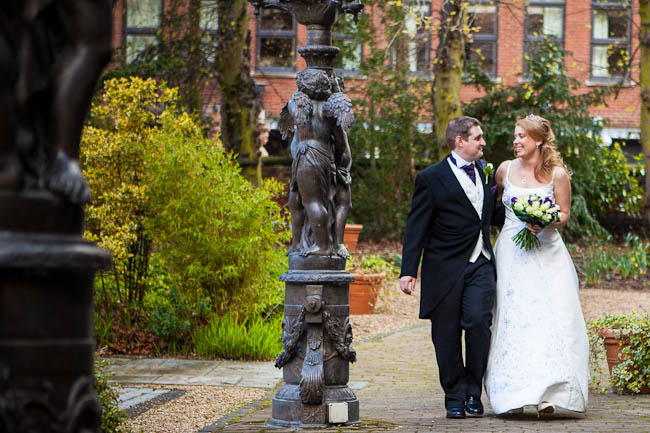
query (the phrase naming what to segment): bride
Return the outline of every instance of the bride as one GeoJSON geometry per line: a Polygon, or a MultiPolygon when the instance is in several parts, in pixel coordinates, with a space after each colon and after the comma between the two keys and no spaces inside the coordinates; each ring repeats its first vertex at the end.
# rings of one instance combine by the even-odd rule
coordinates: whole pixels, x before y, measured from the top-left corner
{"type": "Polygon", "coordinates": [[[572,260],[557,229],[567,223],[570,215],[571,195],[570,177],[554,144],[555,137],[548,120],[535,115],[530,115],[516,122],[514,148],[516,160],[502,162],[496,173],[496,181],[503,194],[503,202],[506,207],[506,221],[494,248],[497,267],[497,287],[495,311],[489,356],[484,381],[487,394],[495,414],[522,413],[524,406],[534,406],[539,413],[553,413],[556,407],[584,413],[588,395],[588,340],[578,294],[578,280],[572,260]],[[528,229],[540,239],[541,247],[527,251],[514,244],[512,237],[526,225],[519,220],[509,206],[512,197],[536,192],[542,198],[551,196],[560,207],[560,221],[543,228],[528,225],[528,229]]]}

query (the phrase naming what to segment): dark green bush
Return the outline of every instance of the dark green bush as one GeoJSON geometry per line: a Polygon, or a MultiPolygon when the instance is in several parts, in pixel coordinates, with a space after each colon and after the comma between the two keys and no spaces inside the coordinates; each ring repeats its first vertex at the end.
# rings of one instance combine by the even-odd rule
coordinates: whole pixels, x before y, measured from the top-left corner
{"type": "Polygon", "coordinates": [[[128,415],[123,411],[118,408],[119,399],[119,395],[115,388],[110,385],[108,381],[108,377],[104,370],[107,362],[96,356],[94,365],[95,387],[95,392],[99,399],[101,405],[102,411],[101,428],[103,433],[130,433],[131,429],[127,426],[126,422],[128,415]]]}
{"type": "Polygon", "coordinates": [[[590,114],[590,108],[600,105],[605,105],[610,98],[615,96],[616,87],[600,87],[587,92],[580,92],[581,83],[574,78],[567,76],[561,49],[555,43],[545,42],[538,44],[528,60],[528,73],[522,84],[510,86],[496,85],[479,72],[474,71],[474,81],[487,92],[485,96],[473,100],[464,107],[464,113],[483,121],[487,144],[485,157],[497,166],[501,161],[513,158],[512,145],[514,128],[517,120],[531,113],[541,115],[550,121],[556,136],[556,144],[572,174],[572,185],[574,198],[572,208],[572,221],[564,231],[572,239],[588,236],[603,236],[604,232],[594,217],[609,212],[619,212],[634,214],[640,210],[642,191],[628,167],[620,146],[616,143],[609,147],[603,146],[600,137],[604,121],[599,121],[590,114]]]}
{"type": "MultiPolygon", "coordinates": [[[[366,47],[360,68],[366,79],[355,81],[350,93],[354,98],[356,120],[352,127],[349,135],[353,157],[352,177],[353,201],[352,217],[356,223],[363,224],[364,228],[361,234],[362,238],[400,240],[403,235],[412,196],[416,171],[414,160],[427,156],[426,165],[437,157],[438,150],[432,144],[434,140],[431,131],[421,132],[416,125],[431,117],[431,85],[429,81],[418,79],[408,71],[408,62],[399,61],[394,68],[390,64],[390,52],[377,44],[373,36],[377,34],[376,23],[371,22],[368,15],[363,15],[354,37],[366,47]]],[[[386,15],[382,15],[382,29],[389,29],[391,38],[396,37],[394,47],[398,50],[405,41],[398,23],[404,23],[405,8],[397,5],[387,7],[386,15]]]]}

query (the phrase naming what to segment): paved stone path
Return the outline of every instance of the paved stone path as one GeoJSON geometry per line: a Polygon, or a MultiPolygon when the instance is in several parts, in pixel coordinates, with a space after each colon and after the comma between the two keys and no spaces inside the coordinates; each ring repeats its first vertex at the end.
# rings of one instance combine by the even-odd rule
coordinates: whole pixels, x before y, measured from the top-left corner
{"type": "MultiPolygon", "coordinates": [[[[560,412],[539,418],[534,411],[528,411],[520,416],[499,417],[495,416],[485,398],[486,416],[482,418],[468,418],[461,420],[449,420],[444,417],[444,397],[437,378],[438,374],[428,325],[394,334],[356,346],[358,360],[351,368],[350,381],[362,385],[356,392],[359,399],[362,424],[358,426],[330,428],[329,432],[348,431],[371,432],[584,432],[598,432],[635,433],[650,432],[650,396],[621,396],[614,394],[591,394],[586,415],[574,415],[567,412],[560,412]]],[[[235,421],[224,425],[223,421],[202,431],[245,432],[273,432],[292,431],[267,427],[266,423],[271,415],[271,404],[262,404],[235,421]]]]}
{"type": "Polygon", "coordinates": [[[110,363],[107,367],[107,372],[114,374],[110,381],[121,384],[189,385],[218,386],[234,386],[272,389],[282,377],[282,372],[274,367],[272,362],[253,362],[220,360],[214,361],[206,360],[158,359],[110,358],[110,363]]]}

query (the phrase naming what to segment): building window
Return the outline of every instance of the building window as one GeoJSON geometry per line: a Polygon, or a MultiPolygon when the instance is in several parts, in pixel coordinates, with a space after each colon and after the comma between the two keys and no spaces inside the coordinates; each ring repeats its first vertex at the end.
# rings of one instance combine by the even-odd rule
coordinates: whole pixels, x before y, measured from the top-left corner
{"type": "Polygon", "coordinates": [[[477,65],[482,71],[491,77],[497,77],[497,67],[498,11],[494,0],[472,0],[468,7],[470,27],[474,28],[475,31],[472,36],[472,42],[466,46],[466,59],[477,65]]]}
{"type": "Polygon", "coordinates": [[[406,35],[406,40],[404,44],[398,43],[393,45],[391,52],[391,63],[395,66],[397,61],[405,61],[408,66],[408,70],[412,73],[430,73],[431,27],[431,2],[427,0],[409,0],[406,4],[406,10],[404,30],[406,35]],[[403,49],[404,53],[398,52],[403,49]]]}
{"type": "Polygon", "coordinates": [[[345,72],[359,72],[361,61],[363,57],[363,45],[357,44],[352,35],[357,34],[357,25],[354,21],[352,15],[348,14],[344,14],[339,17],[338,22],[332,30],[333,38],[333,45],[337,47],[341,50],[337,57],[334,60],[334,66],[338,71],[345,72]]]}
{"type": "Polygon", "coordinates": [[[603,78],[621,78],[625,75],[629,61],[631,34],[631,8],[629,0],[612,0],[604,1],[592,1],[592,26],[591,49],[591,77],[596,79],[603,78]]]}
{"type": "Polygon", "coordinates": [[[126,61],[129,63],[136,59],[139,53],[145,49],[156,44],[156,34],[160,27],[162,10],[162,0],[126,0],[125,25],[126,61]]]}
{"type": "Polygon", "coordinates": [[[217,4],[217,0],[201,0],[200,9],[200,27],[202,35],[202,43],[204,47],[203,51],[208,61],[212,63],[216,60],[217,35],[218,25],[217,4]]]}
{"type": "Polygon", "coordinates": [[[532,54],[535,44],[540,42],[545,39],[557,42],[563,49],[564,41],[564,32],[565,2],[562,0],[548,0],[546,1],[531,1],[526,5],[524,40],[524,71],[527,71],[527,59],[532,54]]]}
{"type": "Polygon", "coordinates": [[[288,71],[295,71],[295,64],[296,27],[295,22],[292,16],[289,12],[274,8],[261,9],[260,17],[257,21],[258,25],[256,40],[256,67],[262,70],[283,72],[288,71]]]}

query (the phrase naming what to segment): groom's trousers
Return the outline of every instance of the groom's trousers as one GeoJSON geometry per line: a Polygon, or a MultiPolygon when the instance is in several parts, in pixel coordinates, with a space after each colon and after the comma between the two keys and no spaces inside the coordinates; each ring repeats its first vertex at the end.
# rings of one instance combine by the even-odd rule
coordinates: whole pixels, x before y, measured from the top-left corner
{"type": "Polygon", "coordinates": [[[479,399],[482,392],[482,381],[487,363],[491,332],[492,312],[496,289],[494,264],[481,254],[475,263],[468,263],[461,277],[451,291],[436,308],[431,315],[432,337],[438,364],[441,384],[445,393],[445,405],[446,409],[463,407],[467,394],[479,399]],[[463,329],[465,333],[465,364],[463,361],[461,340],[463,329]]]}

